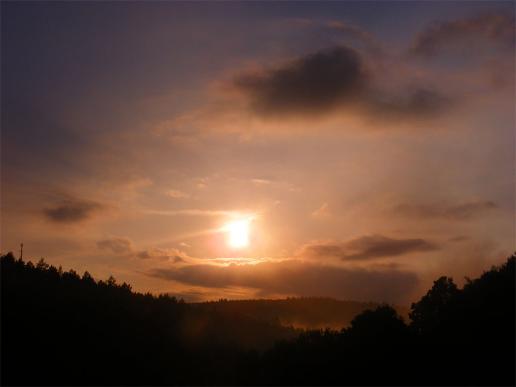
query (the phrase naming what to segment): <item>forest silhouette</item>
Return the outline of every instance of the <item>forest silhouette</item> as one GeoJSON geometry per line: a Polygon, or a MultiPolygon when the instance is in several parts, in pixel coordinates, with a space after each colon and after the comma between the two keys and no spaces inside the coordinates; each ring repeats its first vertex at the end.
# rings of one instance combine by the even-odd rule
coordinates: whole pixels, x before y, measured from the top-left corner
{"type": "MultiPolygon", "coordinates": [[[[449,277],[440,277],[422,298],[411,306],[408,318],[403,318],[392,305],[355,304],[355,314],[348,325],[339,330],[321,329],[303,330],[283,325],[281,319],[292,322],[303,314],[302,309],[320,305],[329,308],[336,304],[328,300],[301,299],[283,300],[283,304],[270,300],[230,301],[190,304],[170,296],[135,293],[127,283],[118,284],[112,276],[106,281],[97,281],[86,271],[81,277],[74,270],[64,271],[40,260],[37,264],[22,261],[9,253],[1,257],[1,385],[515,385],[515,254],[502,265],[492,268],[459,289],[449,277]]],[[[304,319],[316,323],[313,316],[304,319]]]]}

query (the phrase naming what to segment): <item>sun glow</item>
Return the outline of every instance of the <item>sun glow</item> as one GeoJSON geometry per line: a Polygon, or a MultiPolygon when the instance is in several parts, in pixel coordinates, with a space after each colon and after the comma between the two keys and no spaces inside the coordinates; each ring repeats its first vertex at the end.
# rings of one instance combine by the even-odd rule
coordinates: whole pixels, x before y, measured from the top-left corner
{"type": "Polygon", "coordinates": [[[249,232],[251,219],[241,219],[228,223],[225,227],[228,234],[228,243],[230,247],[237,249],[243,248],[249,246],[249,232]]]}

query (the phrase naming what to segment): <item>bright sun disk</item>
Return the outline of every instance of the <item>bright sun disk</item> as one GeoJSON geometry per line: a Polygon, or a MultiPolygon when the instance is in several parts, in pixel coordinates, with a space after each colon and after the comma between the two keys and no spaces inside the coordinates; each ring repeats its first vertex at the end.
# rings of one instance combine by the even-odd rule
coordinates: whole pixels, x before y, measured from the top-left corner
{"type": "Polygon", "coordinates": [[[228,223],[225,227],[227,231],[229,236],[228,241],[229,246],[233,248],[243,248],[249,246],[249,231],[250,219],[241,219],[228,223]]]}

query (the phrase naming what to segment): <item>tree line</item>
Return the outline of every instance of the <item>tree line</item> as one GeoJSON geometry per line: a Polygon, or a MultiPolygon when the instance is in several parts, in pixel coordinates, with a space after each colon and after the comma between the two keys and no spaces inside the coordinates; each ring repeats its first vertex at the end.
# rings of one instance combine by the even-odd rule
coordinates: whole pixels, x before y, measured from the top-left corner
{"type": "Polygon", "coordinates": [[[64,271],[41,261],[36,264],[25,262],[9,253],[1,257],[1,381],[3,385],[515,385],[515,256],[510,257],[502,266],[492,268],[459,289],[449,277],[440,277],[422,298],[411,306],[408,321],[404,320],[391,305],[377,305],[356,315],[348,326],[340,330],[300,330],[284,326],[270,318],[260,319],[234,308],[200,308],[170,296],[135,293],[127,283],[118,284],[114,278],[97,281],[86,271],[81,277],[74,270],[64,271]]]}

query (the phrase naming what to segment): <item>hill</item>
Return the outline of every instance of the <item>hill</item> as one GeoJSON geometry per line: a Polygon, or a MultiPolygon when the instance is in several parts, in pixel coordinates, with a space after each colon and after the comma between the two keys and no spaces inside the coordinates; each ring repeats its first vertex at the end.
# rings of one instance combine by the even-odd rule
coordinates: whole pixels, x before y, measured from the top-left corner
{"type": "MultiPolygon", "coordinates": [[[[223,300],[193,304],[199,308],[212,312],[235,313],[254,319],[274,324],[301,329],[334,329],[338,330],[349,326],[354,317],[366,310],[375,309],[381,305],[373,302],[359,302],[317,297],[305,297],[301,298],[273,299],[223,300]]],[[[395,306],[396,311],[407,320],[409,311],[407,307],[395,306]]]]}
{"type": "Polygon", "coordinates": [[[515,298],[516,256],[512,255],[503,265],[484,272],[478,279],[470,280],[460,290],[449,277],[442,277],[436,280],[432,288],[417,302],[411,305],[410,324],[405,324],[392,308],[385,306],[363,312],[352,320],[350,327],[339,331],[309,331],[292,341],[278,343],[263,355],[260,374],[255,376],[264,385],[411,385],[500,385],[507,386],[515,384],[515,298]]]}
{"type": "Polygon", "coordinates": [[[169,296],[134,293],[128,284],[117,284],[115,280],[97,281],[86,272],[81,277],[73,270],[66,272],[40,261],[37,265],[19,260],[8,254],[0,258],[1,286],[1,385],[515,385],[515,256],[510,257],[504,265],[492,268],[460,289],[447,277],[438,278],[425,296],[411,306],[409,323],[392,306],[382,305],[361,312],[352,319],[348,327],[340,330],[315,330],[301,331],[280,325],[272,320],[271,304],[285,315],[286,305],[295,305],[289,316],[296,316],[300,309],[313,304],[334,305],[336,301],[313,299],[266,301],[221,302],[191,305],[169,296]]]}
{"type": "Polygon", "coordinates": [[[1,257],[2,373],[2,384],[38,385],[43,384],[138,384],[189,383],[203,383],[203,378],[216,381],[220,374],[226,381],[225,371],[230,372],[237,358],[248,350],[264,350],[280,339],[290,339],[300,333],[293,329],[245,317],[236,313],[222,313],[199,309],[167,295],[156,296],[133,292],[127,283],[119,284],[112,277],[105,281],[95,281],[87,271],[81,277],[73,270],[66,272],[40,261],[36,265],[16,259],[10,254],[1,257]]]}

